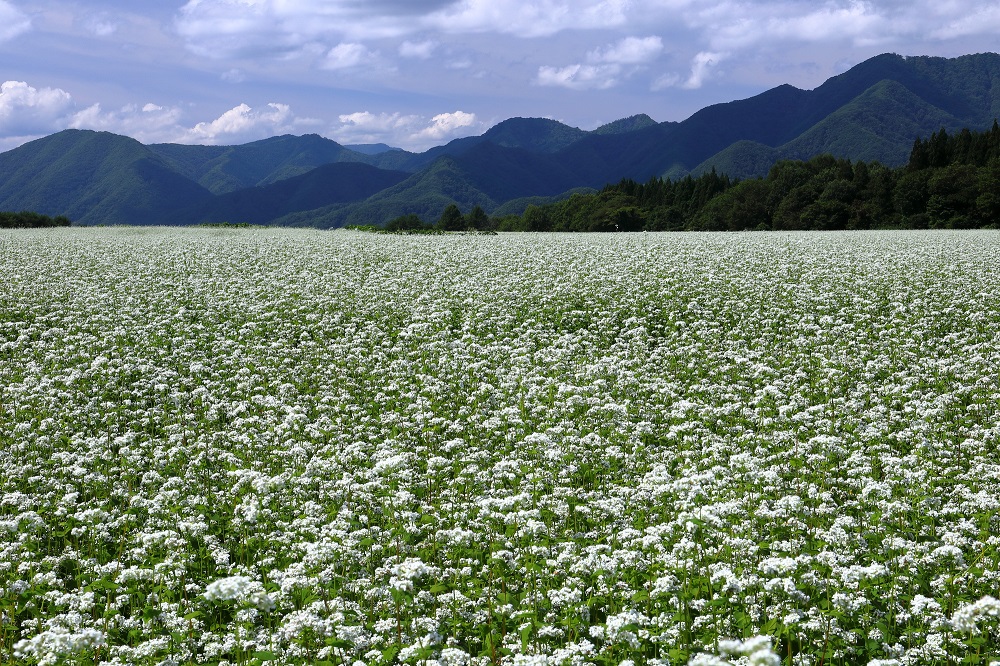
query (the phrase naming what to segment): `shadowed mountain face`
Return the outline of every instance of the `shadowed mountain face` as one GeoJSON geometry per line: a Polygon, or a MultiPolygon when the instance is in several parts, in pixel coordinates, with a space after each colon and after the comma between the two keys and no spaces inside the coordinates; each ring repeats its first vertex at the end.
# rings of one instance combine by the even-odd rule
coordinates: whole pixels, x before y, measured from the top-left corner
{"type": "Polygon", "coordinates": [[[239,146],[142,145],[131,139],[102,132],[68,130],[0,154],[0,210],[32,210],[49,215],[65,215],[81,224],[189,224],[220,221],[337,226],[350,223],[379,224],[408,212],[434,220],[448,204],[514,212],[521,206],[627,178],[680,177],[713,169],[740,178],[762,175],[779,159],[805,159],[820,153],[896,166],[906,161],[914,140],[940,129],[987,129],[1000,114],[1000,55],[980,54],[951,59],[886,55],[873,58],[809,91],[783,85],[751,98],[707,107],[681,122],[657,123],[644,114],[622,119],[588,132],[549,119],[511,118],[477,137],[463,138],[418,154],[378,145],[351,149],[318,135],[280,136],[239,146]]]}

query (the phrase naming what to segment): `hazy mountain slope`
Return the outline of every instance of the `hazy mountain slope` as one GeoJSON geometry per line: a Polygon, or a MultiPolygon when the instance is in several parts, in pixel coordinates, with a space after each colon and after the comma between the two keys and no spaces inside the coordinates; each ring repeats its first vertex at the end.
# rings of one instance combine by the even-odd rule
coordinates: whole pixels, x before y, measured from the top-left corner
{"type": "Polygon", "coordinates": [[[0,154],[0,209],[13,210],[27,209],[50,215],[65,215],[75,222],[83,224],[138,224],[169,223],[179,202],[193,203],[210,199],[211,193],[174,171],[164,160],[138,141],[111,133],[82,130],[66,130],[0,154]]]}
{"type": "Polygon", "coordinates": [[[411,175],[404,172],[382,170],[372,166],[358,163],[333,163],[321,166],[302,175],[267,185],[250,188],[218,196],[208,201],[187,208],[179,217],[190,223],[217,222],[227,221],[265,224],[283,216],[302,211],[312,210],[336,204],[363,200],[406,179],[411,175]]]}
{"type": "Polygon", "coordinates": [[[696,176],[714,167],[717,171],[741,178],[765,175],[777,159],[806,159],[821,153],[863,161],[878,161],[890,166],[899,166],[907,161],[914,138],[928,136],[943,127],[952,132],[968,125],[954,116],[928,103],[897,81],[882,80],[787,143],[774,147],[754,142],[737,142],[704,161],[692,171],[696,176]]]}
{"type": "Polygon", "coordinates": [[[345,145],[344,147],[355,152],[367,155],[377,155],[386,152],[400,150],[398,149],[383,143],[377,143],[375,144],[353,144],[345,145]]]}
{"type": "Polygon", "coordinates": [[[700,164],[692,170],[691,176],[699,176],[714,168],[718,173],[723,173],[735,178],[743,179],[766,175],[774,164],[784,156],[783,150],[752,141],[739,141],[729,146],[700,164]]]}
{"type": "MultiPolygon", "coordinates": [[[[489,141],[472,147],[460,156],[441,156],[428,168],[362,202],[348,206],[334,206],[317,212],[311,224],[324,227],[351,224],[380,224],[404,214],[414,213],[427,220],[436,220],[447,205],[455,203],[464,211],[478,205],[489,213],[505,202],[526,197],[554,197],[576,187],[577,176],[548,155],[531,153],[522,149],[497,146],[489,141]]],[[[306,216],[294,215],[281,220],[286,224],[306,220],[306,216]]]]}
{"type": "Polygon", "coordinates": [[[639,114],[611,122],[592,130],[591,134],[602,135],[609,135],[622,134],[635,131],[656,125],[658,123],[645,114],[639,114]]]}
{"type": "MultiPolygon", "coordinates": [[[[398,162],[374,162],[383,168],[393,168],[416,172],[428,166],[442,156],[459,157],[485,142],[506,148],[518,148],[529,152],[545,154],[552,153],[575,143],[588,136],[587,132],[549,119],[539,118],[512,118],[495,125],[482,135],[457,139],[419,154],[407,154],[406,158],[398,162]]],[[[384,154],[376,157],[387,160],[397,157],[390,154],[384,154]]]]}
{"type": "Polygon", "coordinates": [[[887,54],[873,58],[807,92],[785,84],[748,99],[706,107],[679,124],[632,133],[623,137],[590,135],[559,153],[565,164],[581,165],[589,185],[597,181],[611,182],[623,176],[644,180],[655,175],[680,177],[736,143],[749,141],[773,148],[783,147],[810,132],[797,147],[803,150],[826,150],[825,146],[847,146],[850,142],[872,154],[895,156],[908,149],[916,134],[901,138],[905,133],[947,118],[947,125],[985,129],[1000,112],[1000,54],[983,54],[953,58],[909,57],[887,54]],[[904,89],[908,101],[894,108],[890,100],[875,99],[886,92],[876,88],[882,82],[896,82],[895,94],[904,89]],[[821,122],[835,114],[834,123],[817,130],[821,122]],[[844,131],[848,136],[832,139],[833,131],[844,131]],[[913,122],[922,112],[931,114],[924,120],[913,122]],[[636,146],[634,138],[641,135],[644,146],[636,146]],[[862,129],[866,140],[852,136],[862,129]]]}
{"type": "Polygon", "coordinates": [[[275,220],[277,225],[301,225],[325,228],[339,227],[348,224],[381,224],[398,216],[413,213],[427,220],[436,220],[448,204],[457,203],[464,211],[478,205],[488,210],[496,204],[488,196],[472,187],[454,157],[442,156],[429,167],[394,186],[386,189],[361,202],[347,205],[335,205],[315,210],[291,214],[275,220]]]}
{"type": "Polygon", "coordinates": [[[572,144],[586,136],[587,132],[550,119],[538,118],[522,118],[518,117],[506,120],[496,125],[482,135],[482,139],[497,146],[508,148],[517,148],[534,153],[553,153],[572,144]]]}
{"type": "Polygon", "coordinates": [[[216,194],[220,194],[274,182],[299,175],[324,164],[343,162],[371,163],[373,156],[352,151],[329,139],[312,134],[301,136],[284,135],[236,146],[200,146],[169,144],[153,144],[150,149],[160,155],[180,173],[216,194]]]}

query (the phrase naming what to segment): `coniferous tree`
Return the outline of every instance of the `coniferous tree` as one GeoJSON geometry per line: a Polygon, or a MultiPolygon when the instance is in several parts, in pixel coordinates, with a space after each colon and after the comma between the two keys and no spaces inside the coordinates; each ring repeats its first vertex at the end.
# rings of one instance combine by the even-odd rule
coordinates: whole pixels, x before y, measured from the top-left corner
{"type": "Polygon", "coordinates": [[[491,229],[491,222],[489,217],[481,207],[477,205],[468,213],[465,219],[466,227],[470,229],[474,229],[480,231],[486,231],[491,229]]]}
{"type": "Polygon", "coordinates": [[[465,219],[457,205],[451,204],[445,208],[439,221],[437,227],[442,230],[447,231],[462,231],[466,229],[466,223],[465,219]]]}

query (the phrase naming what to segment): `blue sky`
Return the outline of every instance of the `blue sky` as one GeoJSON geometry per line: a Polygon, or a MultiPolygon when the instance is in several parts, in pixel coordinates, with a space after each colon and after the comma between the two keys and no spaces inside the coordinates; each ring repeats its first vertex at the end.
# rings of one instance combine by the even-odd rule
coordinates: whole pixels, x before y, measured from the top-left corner
{"type": "Polygon", "coordinates": [[[235,144],[279,134],[318,133],[343,143],[386,143],[417,151],[483,130],[513,116],[549,117],[586,130],[640,112],[659,120],[682,120],[706,105],[748,97],[785,82],[807,90],[877,53],[952,56],[1000,49],[1000,6],[995,2],[956,0],[871,1],[843,0],[261,0],[0,0],[0,151],[66,128],[100,129],[127,135],[144,142],[235,144]]]}

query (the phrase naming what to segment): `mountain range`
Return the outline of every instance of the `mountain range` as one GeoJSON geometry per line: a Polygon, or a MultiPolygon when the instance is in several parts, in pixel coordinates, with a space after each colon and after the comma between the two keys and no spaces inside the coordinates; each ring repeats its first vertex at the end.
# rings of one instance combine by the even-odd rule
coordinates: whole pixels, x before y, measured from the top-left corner
{"type": "Polygon", "coordinates": [[[238,146],[144,145],[133,139],[105,132],[66,130],[0,154],[0,210],[31,210],[48,215],[65,215],[78,224],[195,224],[227,221],[331,228],[351,224],[379,224],[409,212],[434,221],[450,203],[466,210],[478,205],[491,214],[519,212],[531,203],[544,203],[625,179],[679,178],[713,169],[739,179],[764,175],[778,159],[808,159],[820,153],[895,166],[905,162],[915,139],[941,129],[987,129],[1000,114],[1000,54],[988,53],[949,58],[884,54],[868,60],[808,91],[785,84],[748,99],[708,106],[681,122],[656,122],[642,113],[587,132],[549,119],[513,118],[500,123],[480,136],[462,138],[417,154],[380,145],[345,146],[317,135],[275,137],[238,146]]]}

